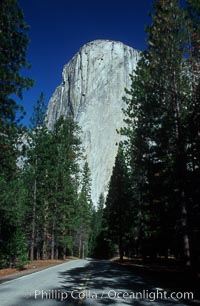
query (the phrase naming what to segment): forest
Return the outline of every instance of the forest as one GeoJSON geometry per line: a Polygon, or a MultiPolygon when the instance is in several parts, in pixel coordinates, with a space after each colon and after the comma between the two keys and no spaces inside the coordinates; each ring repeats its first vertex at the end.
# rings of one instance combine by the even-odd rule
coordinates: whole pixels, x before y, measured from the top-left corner
{"type": "Polygon", "coordinates": [[[113,256],[147,259],[154,261],[160,258],[175,260],[180,266],[195,271],[200,271],[200,86],[200,2],[196,0],[186,0],[184,5],[180,5],[178,0],[155,0],[150,13],[152,23],[146,27],[147,38],[145,51],[143,51],[136,69],[131,76],[132,87],[125,89],[123,110],[125,126],[118,131],[122,137],[108,189],[107,197],[100,195],[98,206],[94,207],[91,198],[91,184],[90,171],[81,141],[81,131],[72,117],[59,119],[52,130],[48,130],[45,123],[45,108],[43,92],[36,101],[29,128],[23,126],[20,121],[24,115],[23,107],[17,102],[19,98],[23,101],[23,91],[35,85],[33,81],[22,74],[22,69],[30,66],[26,59],[26,54],[29,42],[28,27],[24,21],[23,13],[16,0],[0,1],[0,186],[0,268],[11,266],[23,267],[28,260],[65,258],[66,256],[108,258],[113,256]]]}

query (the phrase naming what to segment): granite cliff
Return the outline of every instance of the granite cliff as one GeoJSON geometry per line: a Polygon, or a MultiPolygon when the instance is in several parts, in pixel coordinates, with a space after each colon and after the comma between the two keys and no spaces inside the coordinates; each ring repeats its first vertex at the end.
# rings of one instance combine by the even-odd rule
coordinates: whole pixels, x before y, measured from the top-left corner
{"type": "Polygon", "coordinates": [[[124,107],[122,97],[125,95],[124,88],[129,88],[131,83],[129,74],[133,72],[139,58],[139,52],[128,46],[120,42],[107,40],[96,40],[83,46],[70,62],[64,66],[62,77],[62,84],[58,86],[49,102],[47,112],[47,126],[51,129],[58,118],[62,115],[66,116],[72,114],[82,130],[82,139],[92,176],[92,199],[95,205],[97,203],[100,193],[106,194],[107,187],[111,176],[118,147],[117,145],[120,140],[120,135],[115,131],[123,126],[123,116],[122,107],[124,107]]]}

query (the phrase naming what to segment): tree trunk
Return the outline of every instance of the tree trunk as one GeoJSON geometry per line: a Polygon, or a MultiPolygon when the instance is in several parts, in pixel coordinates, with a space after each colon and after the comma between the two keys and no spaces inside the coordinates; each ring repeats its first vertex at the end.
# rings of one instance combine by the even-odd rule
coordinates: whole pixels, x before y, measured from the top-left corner
{"type": "Polygon", "coordinates": [[[44,217],[43,232],[43,238],[42,253],[42,258],[43,260],[47,259],[47,238],[48,234],[47,229],[48,211],[48,204],[46,200],[45,202],[44,217]]]}
{"type": "Polygon", "coordinates": [[[31,238],[30,255],[30,260],[33,261],[34,259],[35,242],[35,236],[36,220],[36,204],[37,192],[36,194],[37,190],[37,183],[35,178],[34,184],[33,199],[32,216],[32,221],[31,238]]]}
{"type": "Polygon", "coordinates": [[[123,245],[122,236],[120,236],[119,243],[119,249],[120,261],[123,261],[124,251],[123,245]]]}
{"type": "Polygon", "coordinates": [[[52,232],[52,236],[51,240],[52,238],[51,243],[51,259],[53,260],[54,259],[54,255],[55,243],[55,232],[54,234],[55,228],[55,222],[53,219],[52,232]]]}
{"type": "Polygon", "coordinates": [[[182,215],[181,222],[183,234],[183,247],[184,263],[186,267],[190,267],[191,265],[191,257],[190,246],[188,230],[187,221],[187,211],[186,206],[184,202],[184,192],[182,192],[183,201],[182,206],[182,215]]]}
{"type": "Polygon", "coordinates": [[[82,258],[85,258],[85,243],[83,241],[82,250],[82,258]]]}
{"type": "Polygon", "coordinates": [[[82,238],[80,234],[79,241],[79,251],[78,255],[79,253],[79,258],[81,258],[81,254],[82,244],[82,238]]]}
{"type": "Polygon", "coordinates": [[[66,258],[66,247],[63,247],[63,260],[67,259],[66,258]]]}
{"type": "Polygon", "coordinates": [[[55,259],[58,259],[58,247],[56,247],[55,254],[55,259]]]}
{"type": "Polygon", "coordinates": [[[189,237],[189,230],[188,221],[187,214],[188,216],[187,209],[187,198],[185,192],[185,184],[187,169],[186,158],[186,154],[184,146],[184,135],[181,126],[180,118],[181,112],[181,102],[178,97],[178,92],[176,78],[176,73],[174,70],[174,94],[173,98],[174,104],[174,121],[175,125],[176,145],[177,154],[176,152],[177,173],[177,177],[180,201],[181,224],[183,235],[182,240],[183,238],[183,246],[184,262],[186,267],[191,267],[191,255],[189,237]]]}
{"type": "Polygon", "coordinates": [[[41,249],[37,248],[36,255],[37,260],[40,260],[40,250],[41,249]]]}
{"type": "Polygon", "coordinates": [[[45,235],[44,238],[42,248],[42,259],[45,260],[47,259],[47,240],[45,235]]]}

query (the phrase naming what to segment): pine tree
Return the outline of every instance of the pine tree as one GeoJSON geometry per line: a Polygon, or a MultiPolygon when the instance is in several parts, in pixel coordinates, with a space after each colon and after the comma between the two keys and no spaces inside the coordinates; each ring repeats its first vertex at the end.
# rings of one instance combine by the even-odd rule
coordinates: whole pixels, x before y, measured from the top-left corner
{"type": "Polygon", "coordinates": [[[103,215],[103,213],[105,201],[104,195],[101,193],[99,197],[99,200],[97,204],[97,208],[96,212],[95,217],[96,236],[98,236],[102,229],[103,215]]]}
{"type": "Polygon", "coordinates": [[[131,229],[131,225],[130,220],[131,212],[129,198],[130,200],[129,193],[129,177],[125,160],[123,151],[120,145],[116,159],[115,164],[111,178],[109,186],[108,195],[106,201],[106,208],[105,212],[109,235],[113,243],[117,244],[119,252],[120,258],[122,260],[125,253],[125,250],[127,246],[129,237],[129,233],[131,229]]]}
{"type": "Polygon", "coordinates": [[[23,90],[32,86],[33,81],[22,76],[20,69],[28,66],[26,60],[26,52],[28,44],[27,27],[23,19],[23,14],[16,0],[4,0],[0,2],[0,88],[0,187],[1,191],[0,214],[0,235],[2,243],[3,252],[8,252],[8,245],[10,240],[13,240],[13,233],[16,225],[14,221],[13,225],[9,222],[12,217],[12,189],[13,185],[17,185],[18,175],[17,159],[19,154],[17,145],[19,134],[21,127],[19,126],[20,112],[23,108],[16,103],[17,97],[22,98],[22,94],[23,90]]]}
{"type": "Polygon", "coordinates": [[[10,181],[8,183],[3,185],[3,188],[1,193],[0,200],[4,208],[1,215],[2,221],[1,229],[4,234],[2,243],[0,251],[0,256],[3,260],[5,267],[10,266],[10,267],[17,266],[23,266],[28,258],[28,249],[27,236],[25,231],[26,221],[26,209],[27,211],[26,202],[26,188],[24,187],[24,183],[23,176],[20,170],[19,170],[15,177],[10,181]]]}
{"type": "Polygon", "coordinates": [[[81,157],[81,144],[79,136],[79,129],[72,118],[65,118],[61,117],[55,124],[53,130],[47,130],[44,120],[45,114],[44,110],[43,95],[42,95],[36,105],[34,115],[31,121],[33,126],[27,137],[28,144],[27,151],[24,161],[24,174],[26,178],[26,187],[28,191],[27,204],[29,208],[27,215],[27,230],[30,236],[30,258],[42,257],[42,259],[64,257],[68,254],[72,254],[73,250],[73,237],[77,224],[77,215],[79,179],[79,161],[81,157]]]}
{"type": "Polygon", "coordinates": [[[55,175],[56,185],[54,180],[51,182],[55,185],[52,200],[55,206],[54,213],[57,212],[57,219],[55,225],[55,235],[59,248],[63,250],[63,254],[65,255],[67,251],[73,254],[73,235],[76,225],[76,212],[78,197],[79,173],[79,161],[81,157],[81,142],[79,136],[80,131],[77,125],[71,117],[65,119],[61,117],[56,124],[53,131],[53,136],[56,155],[54,157],[54,161],[56,156],[55,175]]]}
{"type": "Polygon", "coordinates": [[[136,74],[131,76],[132,82],[131,90],[126,90],[126,96],[124,100],[127,106],[124,110],[126,127],[121,130],[122,135],[128,136],[128,140],[124,141],[124,144],[130,169],[130,176],[132,184],[131,191],[131,199],[133,206],[133,222],[134,226],[133,233],[133,244],[135,247],[135,253],[138,255],[144,252],[142,250],[145,241],[150,234],[149,222],[148,221],[150,217],[150,210],[148,178],[148,170],[147,170],[154,152],[153,139],[151,147],[149,144],[149,135],[152,128],[155,115],[153,111],[153,103],[151,106],[150,98],[148,94],[149,90],[150,73],[147,62],[145,53],[137,65],[136,74]]]}
{"type": "Polygon", "coordinates": [[[21,68],[28,66],[26,59],[26,52],[28,44],[27,27],[23,19],[23,12],[19,7],[17,1],[13,0],[3,0],[0,4],[0,18],[1,22],[0,29],[0,147],[1,173],[4,173],[9,176],[15,167],[15,161],[13,161],[16,156],[13,144],[16,143],[17,116],[17,111],[23,110],[14,99],[14,95],[22,98],[23,89],[29,88],[33,85],[32,80],[23,77],[20,73],[21,68]]]}
{"type": "MultiPolygon", "coordinates": [[[[49,139],[49,135],[47,129],[44,124],[45,112],[44,96],[42,92],[34,108],[33,114],[30,120],[31,123],[29,132],[23,137],[24,144],[22,149],[23,159],[23,172],[24,180],[27,191],[27,205],[28,209],[26,219],[27,217],[27,232],[29,233],[30,249],[30,259],[33,260],[36,254],[36,240],[37,240],[39,244],[40,239],[36,236],[40,234],[39,233],[39,221],[41,217],[41,213],[43,208],[41,201],[42,194],[41,193],[40,187],[43,182],[41,184],[41,178],[43,179],[44,174],[44,170],[45,159],[49,157],[44,155],[47,147],[47,143],[49,139]]],[[[38,249],[37,253],[39,253],[38,249]]]]}
{"type": "Polygon", "coordinates": [[[79,251],[79,257],[83,258],[90,252],[89,247],[89,243],[91,232],[91,228],[92,212],[93,206],[91,198],[91,176],[89,167],[87,161],[86,161],[83,167],[83,172],[82,176],[81,189],[79,196],[78,225],[78,229],[79,251]]]}
{"type": "Polygon", "coordinates": [[[187,62],[190,73],[190,81],[191,91],[189,95],[189,103],[187,111],[188,128],[187,131],[187,165],[188,171],[187,190],[188,198],[190,199],[189,220],[191,232],[190,233],[191,238],[192,258],[194,268],[196,268],[198,259],[200,252],[200,248],[198,247],[200,239],[200,229],[199,225],[200,215],[200,207],[198,199],[200,195],[199,191],[200,177],[200,128],[199,124],[200,114],[200,81],[199,83],[200,72],[200,6],[198,1],[194,0],[187,0],[188,5],[186,9],[188,29],[188,42],[186,51],[188,55],[187,62]]]}
{"type": "Polygon", "coordinates": [[[173,198],[167,198],[164,193],[161,198],[166,198],[163,208],[169,212],[173,206],[174,211],[182,232],[185,261],[189,264],[190,259],[189,235],[187,221],[187,205],[185,185],[186,177],[186,162],[185,158],[186,154],[185,150],[186,141],[185,137],[186,133],[187,125],[185,114],[188,102],[187,97],[189,90],[189,81],[184,71],[186,68],[183,60],[184,48],[187,39],[185,19],[184,13],[180,11],[177,1],[166,1],[154,5],[155,12],[152,25],[149,29],[148,50],[148,59],[150,63],[151,75],[153,79],[152,85],[157,89],[152,91],[158,104],[155,111],[161,110],[158,119],[159,121],[154,125],[157,130],[154,134],[154,140],[157,146],[156,156],[162,163],[161,171],[159,172],[160,178],[163,182],[162,185],[166,187],[170,194],[173,194],[173,198]],[[171,181],[172,176],[174,179],[173,185],[171,181]]]}
{"type": "Polygon", "coordinates": [[[94,256],[95,254],[95,249],[96,251],[98,237],[99,237],[103,229],[103,215],[104,209],[105,199],[102,193],[101,193],[99,197],[99,200],[97,204],[97,208],[95,210],[95,207],[92,208],[91,219],[91,232],[89,238],[89,254],[90,256],[94,256]]]}
{"type": "MultiPolygon", "coordinates": [[[[186,148],[187,140],[185,137],[188,126],[187,121],[186,111],[188,104],[187,94],[189,93],[189,80],[186,73],[184,73],[184,69],[188,70],[184,65],[183,57],[185,49],[184,48],[187,41],[186,25],[184,21],[185,16],[179,9],[177,1],[171,1],[155,5],[156,12],[154,16],[153,24],[149,31],[149,61],[153,64],[152,70],[156,80],[158,80],[155,84],[159,90],[159,95],[162,99],[162,104],[165,108],[167,122],[167,126],[169,135],[167,135],[168,151],[166,155],[166,147],[163,158],[173,167],[171,174],[176,183],[172,185],[174,197],[175,210],[177,208],[177,216],[183,241],[182,246],[185,264],[189,266],[191,262],[190,258],[191,256],[189,238],[188,215],[188,202],[185,184],[187,180],[187,165],[186,148]],[[162,65],[162,73],[160,70],[160,65],[162,65]]],[[[160,138],[163,144],[163,138],[160,138]]],[[[162,123],[165,118],[162,118],[162,123]]],[[[164,135],[168,134],[165,131],[164,135]]]]}
{"type": "MultiPolygon", "coordinates": [[[[187,38],[185,15],[179,8],[176,0],[170,1],[157,1],[153,6],[154,10],[152,25],[147,29],[148,37],[148,50],[144,53],[132,78],[131,90],[127,91],[128,97],[124,99],[127,105],[125,111],[127,127],[122,131],[129,139],[130,164],[132,172],[135,207],[137,207],[140,232],[146,241],[157,241],[157,245],[166,230],[168,237],[173,237],[174,229],[179,227],[179,233],[183,238],[182,247],[186,264],[190,265],[190,253],[188,219],[188,207],[185,184],[187,180],[187,164],[186,155],[188,121],[187,120],[188,94],[190,90],[190,85],[186,61],[183,60],[187,38]],[[166,215],[168,221],[163,223],[166,215]]],[[[169,238],[166,242],[165,251],[171,247],[169,238]]]]}

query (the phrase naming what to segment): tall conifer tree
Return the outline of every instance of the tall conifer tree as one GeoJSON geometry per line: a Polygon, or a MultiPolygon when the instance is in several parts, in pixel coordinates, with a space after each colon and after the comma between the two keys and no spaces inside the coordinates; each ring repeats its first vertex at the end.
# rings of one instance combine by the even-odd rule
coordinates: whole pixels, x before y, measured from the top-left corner
{"type": "Polygon", "coordinates": [[[158,234],[162,236],[165,230],[169,234],[165,249],[171,248],[169,237],[173,237],[174,228],[179,228],[178,234],[182,236],[181,248],[186,265],[190,265],[190,252],[188,218],[188,207],[185,184],[187,180],[186,139],[188,124],[186,116],[186,110],[188,106],[188,95],[190,88],[186,62],[183,58],[187,41],[187,30],[185,22],[185,14],[180,9],[176,0],[157,1],[153,6],[152,25],[147,29],[148,37],[148,50],[144,53],[132,78],[132,88],[126,93],[130,96],[124,99],[127,105],[125,111],[127,127],[122,132],[129,137],[129,144],[133,175],[136,202],[142,235],[150,241],[159,239],[158,234]],[[168,222],[163,222],[166,215],[168,222]]]}
{"type": "Polygon", "coordinates": [[[20,126],[19,125],[20,113],[24,109],[16,102],[17,97],[22,98],[23,90],[32,86],[33,81],[21,75],[21,68],[29,67],[26,61],[26,53],[29,40],[27,34],[27,26],[24,21],[23,13],[16,0],[2,0],[0,3],[0,82],[0,188],[1,192],[0,207],[0,238],[2,247],[5,251],[10,240],[15,238],[12,237],[16,225],[15,220],[11,226],[10,218],[12,218],[12,209],[13,201],[12,196],[13,186],[18,184],[17,180],[18,170],[17,165],[18,149],[17,142],[19,135],[20,126]]]}
{"type": "Polygon", "coordinates": [[[120,145],[119,148],[109,186],[108,197],[107,195],[105,214],[108,227],[108,232],[111,239],[118,247],[120,258],[122,261],[124,255],[127,244],[130,237],[129,233],[131,232],[132,220],[131,221],[132,211],[130,205],[130,196],[129,194],[130,190],[129,181],[129,177],[124,155],[124,154],[122,149],[120,145]]]}

